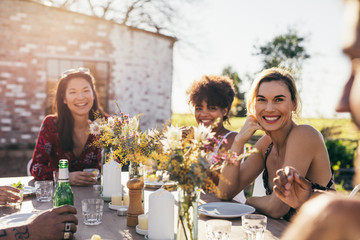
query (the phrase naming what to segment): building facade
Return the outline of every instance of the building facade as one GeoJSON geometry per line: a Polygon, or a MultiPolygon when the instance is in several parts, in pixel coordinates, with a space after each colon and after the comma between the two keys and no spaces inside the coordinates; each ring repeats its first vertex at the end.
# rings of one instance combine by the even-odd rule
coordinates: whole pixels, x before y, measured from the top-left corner
{"type": "Polygon", "coordinates": [[[71,68],[84,67],[89,68],[96,80],[96,87],[100,97],[101,106],[110,114],[117,113],[116,101],[122,111],[131,115],[143,114],[140,119],[142,130],[159,126],[171,118],[171,100],[173,57],[173,49],[175,38],[129,27],[102,19],[43,5],[32,1],[10,0],[0,0],[0,148],[10,145],[26,145],[35,143],[41,122],[46,115],[52,112],[53,91],[58,79],[63,71],[71,68]]]}

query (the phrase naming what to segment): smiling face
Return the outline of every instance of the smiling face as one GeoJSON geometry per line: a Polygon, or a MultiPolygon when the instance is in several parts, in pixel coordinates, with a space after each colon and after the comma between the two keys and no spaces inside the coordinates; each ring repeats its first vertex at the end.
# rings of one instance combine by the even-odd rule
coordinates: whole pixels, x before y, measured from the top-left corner
{"type": "Polygon", "coordinates": [[[211,125],[215,122],[218,117],[220,121],[216,128],[214,128],[214,132],[215,131],[223,126],[223,117],[226,115],[227,111],[226,109],[223,109],[218,106],[209,106],[206,101],[202,101],[202,103],[198,105],[195,106],[195,117],[198,124],[202,123],[206,126],[210,126],[211,125]]]}
{"type": "Polygon", "coordinates": [[[88,116],[89,112],[93,105],[94,101],[94,94],[92,90],[91,86],[89,82],[82,78],[72,78],[68,83],[65,92],[64,103],[67,105],[73,116],[76,115],[84,115],[88,116]]]}
{"type": "Polygon", "coordinates": [[[255,115],[259,123],[265,130],[269,131],[273,131],[279,129],[287,124],[291,121],[292,117],[292,111],[296,111],[296,104],[292,101],[290,92],[286,84],[281,81],[272,81],[268,82],[263,82],[259,87],[258,93],[256,97],[255,104],[255,115]]]}

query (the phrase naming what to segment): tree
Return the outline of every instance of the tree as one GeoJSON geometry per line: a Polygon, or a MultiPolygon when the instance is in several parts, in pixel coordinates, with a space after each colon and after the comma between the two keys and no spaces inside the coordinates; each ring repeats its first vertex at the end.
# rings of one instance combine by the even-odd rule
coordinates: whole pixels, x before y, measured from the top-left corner
{"type": "Polygon", "coordinates": [[[274,67],[280,67],[284,68],[288,70],[294,74],[296,80],[300,81],[301,75],[302,67],[305,60],[310,58],[310,56],[305,49],[304,44],[306,41],[305,37],[300,37],[296,30],[289,29],[287,33],[274,37],[274,39],[268,42],[263,45],[255,46],[256,51],[254,55],[262,56],[263,69],[274,67]]]}
{"type": "Polygon", "coordinates": [[[246,116],[246,109],[245,92],[240,91],[240,87],[243,81],[242,80],[239,76],[237,72],[233,71],[232,67],[230,66],[226,66],[222,71],[222,75],[230,78],[233,80],[236,91],[235,100],[234,98],[233,106],[231,110],[232,114],[239,117],[243,117],[246,116]]]}
{"type": "Polygon", "coordinates": [[[44,4],[90,15],[134,27],[154,32],[165,34],[172,36],[178,37],[179,33],[176,29],[175,24],[176,25],[183,20],[179,11],[184,8],[179,8],[180,5],[194,3],[190,0],[113,0],[36,0],[36,1],[44,4]]]}

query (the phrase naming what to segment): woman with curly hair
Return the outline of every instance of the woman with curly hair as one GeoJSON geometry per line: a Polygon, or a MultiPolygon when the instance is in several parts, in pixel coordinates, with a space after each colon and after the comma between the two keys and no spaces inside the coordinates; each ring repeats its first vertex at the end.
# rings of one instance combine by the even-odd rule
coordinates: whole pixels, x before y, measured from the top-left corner
{"type": "MultiPolygon", "coordinates": [[[[237,133],[229,130],[225,128],[224,123],[229,123],[229,118],[231,106],[235,96],[235,90],[233,82],[230,78],[224,76],[206,75],[199,80],[194,82],[188,90],[187,93],[189,96],[189,103],[195,108],[194,115],[198,124],[202,124],[205,126],[214,126],[212,130],[215,134],[215,137],[220,140],[215,149],[215,154],[221,148],[228,150],[230,149],[237,133]]],[[[241,193],[233,199],[240,202],[245,202],[245,197],[242,190],[241,193]]],[[[217,184],[219,180],[218,176],[212,176],[214,183],[217,184]]]]}

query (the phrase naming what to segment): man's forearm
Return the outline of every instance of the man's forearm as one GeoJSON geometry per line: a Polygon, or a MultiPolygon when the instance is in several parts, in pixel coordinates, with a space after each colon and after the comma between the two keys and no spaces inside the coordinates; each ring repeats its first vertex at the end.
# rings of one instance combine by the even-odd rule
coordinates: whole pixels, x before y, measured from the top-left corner
{"type": "Polygon", "coordinates": [[[22,226],[14,227],[13,227],[5,229],[1,229],[0,232],[0,240],[10,240],[27,239],[31,239],[30,236],[29,230],[27,225],[22,226]]]}

